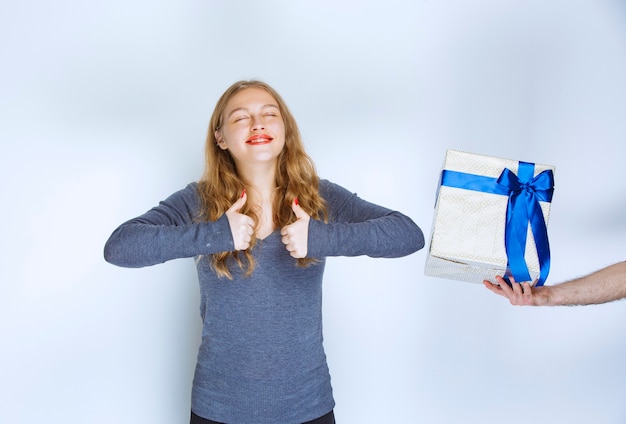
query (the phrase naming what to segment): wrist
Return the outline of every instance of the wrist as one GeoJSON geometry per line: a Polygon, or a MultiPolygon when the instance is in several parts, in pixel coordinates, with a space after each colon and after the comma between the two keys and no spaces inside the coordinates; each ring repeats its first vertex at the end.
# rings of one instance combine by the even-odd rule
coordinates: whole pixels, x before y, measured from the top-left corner
{"type": "Polygon", "coordinates": [[[535,306],[546,306],[555,305],[557,300],[554,292],[550,286],[542,286],[534,289],[533,297],[535,306]]]}

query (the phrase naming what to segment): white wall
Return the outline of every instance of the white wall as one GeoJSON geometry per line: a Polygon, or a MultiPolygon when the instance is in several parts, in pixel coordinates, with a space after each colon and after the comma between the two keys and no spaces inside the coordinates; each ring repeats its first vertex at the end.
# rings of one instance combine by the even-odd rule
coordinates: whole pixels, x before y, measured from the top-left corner
{"type": "MultiPolygon", "coordinates": [[[[258,76],[282,92],[297,118],[319,173],[371,200],[407,213],[429,233],[438,174],[447,148],[555,165],[557,185],[549,224],[553,261],[550,284],[626,259],[626,213],[624,163],[626,148],[626,7],[621,0],[475,0],[355,2],[112,0],[101,2],[24,0],[0,5],[0,115],[2,222],[0,269],[0,421],[8,423],[184,423],[188,418],[191,380],[200,330],[197,283],[191,259],[138,270],[115,268],[102,260],[102,246],[113,228],[201,175],[204,133],[217,96],[235,80],[258,76]]],[[[329,259],[325,284],[325,335],[337,403],[336,414],[340,424],[424,423],[623,423],[626,419],[626,305],[621,302],[587,308],[514,308],[479,285],[424,277],[425,250],[399,260],[329,259]]]]}

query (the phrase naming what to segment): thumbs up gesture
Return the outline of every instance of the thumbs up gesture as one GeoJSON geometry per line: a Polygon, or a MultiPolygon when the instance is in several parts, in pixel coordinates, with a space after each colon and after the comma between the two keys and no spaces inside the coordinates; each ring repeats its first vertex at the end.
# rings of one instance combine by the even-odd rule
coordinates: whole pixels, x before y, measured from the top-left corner
{"type": "Polygon", "coordinates": [[[227,216],[231,231],[235,250],[244,250],[248,248],[254,231],[254,226],[255,224],[253,219],[246,215],[239,213],[243,206],[244,206],[247,199],[247,195],[244,189],[241,197],[224,213],[227,216]]]}
{"type": "Polygon", "coordinates": [[[286,226],[281,229],[282,243],[285,244],[287,251],[289,251],[291,256],[295,258],[302,258],[306,257],[308,246],[308,228],[310,217],[299,205],[296,197],[292,203],[292,209],[297,219],[294,223],[286,226]]]}

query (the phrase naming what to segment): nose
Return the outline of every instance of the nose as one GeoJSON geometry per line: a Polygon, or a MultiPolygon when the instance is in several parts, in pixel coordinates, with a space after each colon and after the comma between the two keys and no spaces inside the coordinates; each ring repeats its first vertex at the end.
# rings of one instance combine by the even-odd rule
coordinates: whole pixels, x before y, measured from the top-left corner
{"type": "Polygon", "coordinates": [[[257,115],[253,115],[255,116],[252,116],[252,129],[255,130],[260,130],[264,129],[264,125],[263,121],[261,117],[257,115]]]}

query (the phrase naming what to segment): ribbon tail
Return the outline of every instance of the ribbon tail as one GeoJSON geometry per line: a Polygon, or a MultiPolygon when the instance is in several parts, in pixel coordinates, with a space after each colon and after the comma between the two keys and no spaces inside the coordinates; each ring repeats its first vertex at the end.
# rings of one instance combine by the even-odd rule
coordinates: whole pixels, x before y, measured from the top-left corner
{"type": "Polygon", "coordinates": [[[528,213],[525,203],[520,200],[519,193],[510,196],[507,208],[507,212],[505,231],[505,248],[508,262],[507,266],[517,282],[530,281],[531,277],[525,260],[525,253],[529,220],[528,213]]]}
{"type": "Polygon", "coordinates": [[[539,261],[540,269],[540,274],[536,286],[542,286],[548,277],[550,266],[550,250],[546,224],[541,207],[538,201],[534,200],[532,207],[533,208],[530,222],[539,261]]]}

